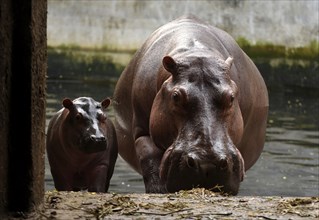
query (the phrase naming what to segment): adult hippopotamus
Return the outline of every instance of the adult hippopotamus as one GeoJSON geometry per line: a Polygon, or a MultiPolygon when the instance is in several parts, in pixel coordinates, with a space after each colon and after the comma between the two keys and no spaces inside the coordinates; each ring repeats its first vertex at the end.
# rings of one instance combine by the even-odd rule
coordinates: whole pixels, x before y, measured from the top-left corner
{"type": "Polygon", "coordinates": [[[136,53],[119,78],[114,93],[115,125],[119,146],[119,153],[131,166],[143,176],[146,192],[159,193],[173,192],[194,187],[204,187],[209,189],[222,187],[223,191],[229,194],[237,194],[245,173],[258,159],[263,149],[268,111],[268,94],[263,78],[252,61],[242,50],[231,36],[222,30],[205,23],[194,17],[182,17],[162,26],[155,31],[151,35],[136,53]]]}
{"type": "Polygon", "coordinates": [[[80,97],[72,101],[67,98],[62,101],[64,107],[55,114],[50,121],[48,126],[46,144],[47,153],[52,175],[56,189],[62,191],[72,191],[85,190],[97,192],[107,192],[109,187],[110,180],[113,174],[114,168],[118,153],[117,143],[115,131],[112,121],[106,116],[106,110],[110,103],[110,99],[107,98],[100,103],[89,97],[80,97]]]}

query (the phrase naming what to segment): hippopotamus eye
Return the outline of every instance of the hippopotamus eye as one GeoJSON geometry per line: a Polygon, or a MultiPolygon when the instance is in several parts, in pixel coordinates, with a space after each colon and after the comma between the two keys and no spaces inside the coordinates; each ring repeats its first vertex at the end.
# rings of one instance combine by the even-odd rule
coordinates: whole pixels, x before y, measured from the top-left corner
{"type": "Polygon", "coordinates": [[[187,94],[184,88],[176,88],[172,91],[171,96],[171,98],[173,103],[176,107],[178,106],[184,108],[186,103],[187,103],[187,94]]]}
{"type": "Polygon", "coordinates": [[[103,114],[98,114],[97,118],[99,121],[104,122],[106,120],[106,116],[103,114]]]}
{"type": "Polygon", "coordinates": [[[75,117],[77,121],[78,120],[80,120],[84,117],[83,116],[81,113],[77,113],[75,117]]]}
{"type": "Polygon", "coordinates": [[[230,95],[229,93],[227,100],[228,98],[228,101],[227,106],[224,107],[231,107],[233,104],[234,98],[235,100],[235,96],[232,92],[230,95]]]}
{"type": "Polygon", "coordinates": [[[172,95],[172,100],[173,98],[174,102],[178,102],[180,100],[180,96],[178,92],[176,91],[174,91],[172,95]]]}
{"type": "Polygon", "coordinates": [[[224,110],[229,108],[232,107],[233,103],[235,99],[235,95],[234,93],[224,92],[221,97],[216,100],[216,104],[220,107],[218,108],[224,109],[224,110]]]}
{"type": "Polygon", "coordinates": [[[232,104],[235,98],[235,95],[232,93],[230,96],[230,103],[232,104]]]}
{"type": "Polygon", "coordinates": [[[235,98],[234,94],[232,93],[226,93],[225,95],[224,93],[224,98],[223,98],[224,100],[222,104],[222,105],[224,108],[228,108],[231,107],[235,98]]]}

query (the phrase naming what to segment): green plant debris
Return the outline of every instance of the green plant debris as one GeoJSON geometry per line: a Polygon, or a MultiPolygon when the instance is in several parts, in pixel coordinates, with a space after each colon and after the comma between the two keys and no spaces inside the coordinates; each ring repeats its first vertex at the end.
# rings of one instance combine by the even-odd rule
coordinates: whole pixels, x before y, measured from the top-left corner
{"type": "Polygon", "coordinates": [[[135,202],[128,196],[123,195],[115,194],[112,198],[108,199],[105,203],[99,206],[93,208],[83,209],[88,213],[94,215],[98,219],[103,219],[105,216],[113,214],[126,215],[134,215],[134,216],[143,214],[158,215],[163,216],[182,211],[184,211],[187,206],[186,204],[179,202],[165,202],[157,204],[144,202],[135,202]],[[152,210],[151,212],[148,210],[152,210]]]}
{"type": "Polygon", "coordinates": [[[317,197],[314,197],[310,198],[290,198],[284,199],[278,203],[277,208],[277,212],[281,214],[285,214],[289,213],[291,214],[295,214],[301,217],[311,217],[313,216],[309,213],[313,213],[316,217],[319,217],[319,210],[318,212],[319,204],[319,198],[317,197]]]}
{"type": "Polygon", "coordinates": [[[122,215],[129,215],[135,211],[138,210],[138,205],[127,196],[119,196],[117,195],[108,200],[103,204],[99,206],[93,208],[83,209],[88,213],[93,215],[98,219],[102,219],[106,216],[111,214],[118,213],[122,215]]]}
{"type": "Polygon", "coordinates": [[[199,199],[206,199],[211,197],[215,197],[223,195],[226,196],[226,194],[223,194],[220,187],[218,186],[214,187],[214,189],[210,190],[203,188],[194,188],[191,190],[182,190],[174,194],[178,197],[180,198],[184,198],[199,199]],[[219,192],[215,192],[217,188],[218,191],[219,189],[219,192]]]}

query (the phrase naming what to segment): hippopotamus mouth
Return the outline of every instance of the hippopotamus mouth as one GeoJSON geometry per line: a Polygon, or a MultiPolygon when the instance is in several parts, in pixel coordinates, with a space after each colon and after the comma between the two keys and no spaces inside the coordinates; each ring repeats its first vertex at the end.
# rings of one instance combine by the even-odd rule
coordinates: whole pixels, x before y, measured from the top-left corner
{"type": "Polygon", "coordinates": [[[196,187],[202,187],[214,191],[220,191],[229,194],[237,195],[240,183],[243,179],[244,175],[244,161],[240,153],[236,147],[232,153],[217,163],[214,158],[207,155],[198,155],[198,152],[188,152],[177,150],[171,145],[165,152],[162,158],[160,168],[160,177],[166,184],[167,192],[175,192],[181,190],[187,190],[196,187]]]}
{"type": "Polygon", "coordinates": [[[79,143],[78,145],[80,150],[83,152],[88,154],[95,153],[99,152],[104,151],[107,149],[107,142],[105,137],[101,138],[92,138],[91,136],[89,137],[79,138],[79,143]]]}

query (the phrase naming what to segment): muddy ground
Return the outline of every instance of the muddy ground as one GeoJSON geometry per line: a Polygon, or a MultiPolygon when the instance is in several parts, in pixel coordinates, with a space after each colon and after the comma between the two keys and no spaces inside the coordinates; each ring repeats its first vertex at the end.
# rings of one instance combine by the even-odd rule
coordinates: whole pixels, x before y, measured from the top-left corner
{"type": "Polygon", "coordinates": [[[7,219],[57,219],[61,220],[80,219],[163,219],[308,219],[319,219],[319,197],[243,197],[223,195],[199,188],[188,191],[183,191],[173,194],[113,194],[109,193],[105,194],[100,194],[85,192],[64,192],[50,191],[46,192],[43,206],[39,207],[35,212],[28,214],[20,213],[16,213],[7,219]]]}

